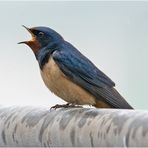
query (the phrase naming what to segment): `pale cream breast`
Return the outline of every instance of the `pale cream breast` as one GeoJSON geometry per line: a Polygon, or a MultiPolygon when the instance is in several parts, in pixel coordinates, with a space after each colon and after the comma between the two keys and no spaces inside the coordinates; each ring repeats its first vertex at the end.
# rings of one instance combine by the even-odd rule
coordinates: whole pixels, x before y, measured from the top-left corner
{"type": "Polygon", "coordinates": [[[76,84],[69,80],[62,72],[52,58],[50,58],[48,62],[48,63],[45,64],[41,72],[41,75],[46,86],[55,94],[67,102],[71,103],[75,103],[81,105],[87,104],[92,105],[96,104],[95,103],[95,97],[76,84]]]}

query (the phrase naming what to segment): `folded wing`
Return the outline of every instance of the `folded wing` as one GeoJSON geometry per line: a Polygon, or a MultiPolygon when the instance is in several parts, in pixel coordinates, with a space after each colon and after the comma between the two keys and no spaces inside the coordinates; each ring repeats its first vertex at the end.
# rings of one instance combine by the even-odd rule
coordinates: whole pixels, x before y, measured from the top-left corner
{"type": "Polygon", "coordinates": [[[97,99],[103,98],[104,102],[105,101],[114,108],[123,108],[132,109],[132,108],[120,94],[114,89],[115,83],[101,71],[90,61],[72,46],[69,45],[71,49],[65,50],[58,50],[53,53],[52,56],[54,60],[57,64],[63,73],[72,81],[86,90],[90,93],[94,95],[96,98],[97,99]]]}

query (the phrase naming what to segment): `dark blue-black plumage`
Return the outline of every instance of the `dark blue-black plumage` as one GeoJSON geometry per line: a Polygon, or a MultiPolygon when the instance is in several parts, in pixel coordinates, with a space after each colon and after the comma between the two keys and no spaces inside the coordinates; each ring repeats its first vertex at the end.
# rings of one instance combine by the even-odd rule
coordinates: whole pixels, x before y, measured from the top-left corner
{"type": "Polygon", "coordinates": [[[123,108],[132,109],[132,108],[120,94],[114,89],[115,83],[101,71],[87,58],[82,54],[72,45],[63,39],[63,37],[52,29],[45,27],[36,27],[30,29],[33,34],[35,35],[41,46],[38,52],[35,53],[37,59],[39,63],[39,65],[41,69],[42,70],[44,66],[48,61],[51,56],[55,62],[59,67],[61,70],[70,80],[84,89],[94,96],[95,96],[96,99],[106,102],[108,104],[113,108],[123,108]]]}

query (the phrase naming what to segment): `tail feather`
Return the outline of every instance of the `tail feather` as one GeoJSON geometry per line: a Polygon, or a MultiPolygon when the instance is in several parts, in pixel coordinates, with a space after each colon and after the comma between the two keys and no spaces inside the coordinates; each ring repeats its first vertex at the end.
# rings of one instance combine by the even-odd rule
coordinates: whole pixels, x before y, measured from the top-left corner
{"type": "Polygon", "coordinates": [[[118,92],[115,88],[111,88],[107,87],[108,88],[101,88],[97,89],[97,91],[99,95],[100,96],[104,99],[102,100],[105,100],[105,102],[114,108],[125,109],[133,109],[133,107],[127,103],[127,102],[118,92]]]}

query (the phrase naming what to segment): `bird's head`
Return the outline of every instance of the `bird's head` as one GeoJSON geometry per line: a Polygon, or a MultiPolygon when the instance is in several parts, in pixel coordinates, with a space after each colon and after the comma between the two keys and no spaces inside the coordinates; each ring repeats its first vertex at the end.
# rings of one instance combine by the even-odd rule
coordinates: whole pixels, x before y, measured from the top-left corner
{"type": "Polygon", "coordinates": [[[32,38],[31,40],[27,41],[19,42],[19,44],[22,44],[23,43],[29,46],[35,54],[41,49],[46,46],[50,43],[54,42],[58,42],[59,40],[63,39],[60,34],[59,34],[55,31],[47,27],[37,27],[29,28],[25,26],[22,26],[27,29],[27,31],[31,34],[32,38]]]}

